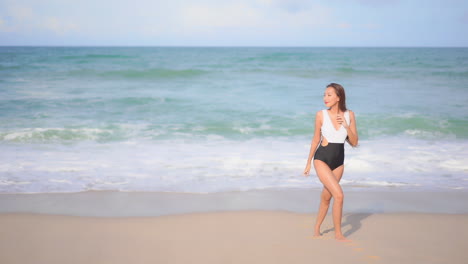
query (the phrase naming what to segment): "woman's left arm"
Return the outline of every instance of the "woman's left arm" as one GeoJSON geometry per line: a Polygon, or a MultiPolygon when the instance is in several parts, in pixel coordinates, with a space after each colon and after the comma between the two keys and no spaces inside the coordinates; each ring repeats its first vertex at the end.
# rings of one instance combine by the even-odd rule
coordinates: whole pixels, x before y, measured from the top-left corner
{"type": "MultiPolygon", "coordinates": [[[[347,124],[344,125],[347,131],[348,136],[348,140],[350,144],[354,147],[356,147],[358,144],[358,134],[357,130],[356,121],[355,117],[354,112],[349,110],[350,116],[350,123],[349,125],[347,124]]],[[[345,122],[342,123],[346,123],[346,120],[345,122]]]]}

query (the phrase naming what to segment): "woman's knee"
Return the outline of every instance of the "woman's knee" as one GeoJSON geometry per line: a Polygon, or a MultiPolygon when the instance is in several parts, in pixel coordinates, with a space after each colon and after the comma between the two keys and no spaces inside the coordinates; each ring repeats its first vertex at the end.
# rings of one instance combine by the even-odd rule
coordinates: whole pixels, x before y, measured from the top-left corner
{"type": "Polygon", "coordinates": [[[330,204],[330,203],[332,196],[330,194],[322,193],[321,198],[322,202],[325,204],[330,204]]]}
{"type": "Polygon", "coordinates": [[[339,192],[333,196],[335,202],[343,202],[344,198],[344,194],[341,190],[341,192],[339,192]]]}

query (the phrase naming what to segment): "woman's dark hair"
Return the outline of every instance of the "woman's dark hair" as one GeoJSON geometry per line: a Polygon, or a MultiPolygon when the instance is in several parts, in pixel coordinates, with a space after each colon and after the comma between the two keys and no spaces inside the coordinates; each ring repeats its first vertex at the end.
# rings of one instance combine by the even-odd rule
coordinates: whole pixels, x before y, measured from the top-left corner
{"type": "MultiPolygon", "coordinates": [[[[337,95],[340,99],[338,103],[339,109],[343,112],[345,112],[347,110],[346,105],[346,99],[344,87],[339,84],[335,83],[330,83],[326,88],[330,87],[334,88],[335,91],[337,95]]],[[[347,137],[346,140],[349,144],[353,147],[349,141],[349,137],[347,137]]]]}
{"type": "Polygon", "coordinates": [[[335,89],[336,94],[340,99],[338,103],[339,105],[339,109],[343,112],[345,112],[347,110],[346,105],[346,99],[344,87],[339,84],[335,83],[329,83],[326,88],[331,87],[335,89]]]}

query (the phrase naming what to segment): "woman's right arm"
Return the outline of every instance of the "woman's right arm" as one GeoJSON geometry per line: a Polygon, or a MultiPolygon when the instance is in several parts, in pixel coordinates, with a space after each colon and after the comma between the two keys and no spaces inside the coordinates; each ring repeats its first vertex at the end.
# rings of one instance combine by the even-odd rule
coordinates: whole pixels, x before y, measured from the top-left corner
{"type": "Polygon", "coordinates": [[[318,111],[316,114],[315,120],[315,124],[314,135],[312,139],[311,145],[307,162],[306,167],[304,171],[304,176],[308,176],[310,172],[312,159],[313,159],[315,152],[321,139],[321,132],[322,120],[323,116],[322,115],[322,111],[318,111]]]}

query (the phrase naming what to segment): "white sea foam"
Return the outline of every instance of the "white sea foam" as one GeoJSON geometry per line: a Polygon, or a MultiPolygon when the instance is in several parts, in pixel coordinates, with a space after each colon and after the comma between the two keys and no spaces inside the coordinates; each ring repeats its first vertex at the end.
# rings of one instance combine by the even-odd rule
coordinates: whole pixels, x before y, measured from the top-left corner
{"type": "Polygon", "coordinates": [[[431,138],[429,139],[439,138],[450,139],[448,138],[455,139],[455,136],[453,135],[444,135],[442,132],[438,131],[430,131],[419,129],[408,129],[403,132],[406,135],[413,136],[419,138],[431,138]]]}
{"type": "MultiPolygon", "coordinates": [[[[95,190],[194,192],[214,192],[252,189],[301,187],[322,188],[312,166],[311,177],[304,177],[302,173],[307,159],[310,139],[302,138],[279,139],[271,138],[257,138],[246,141],[237,141],[216,137],[205,141],[196,140],[138,141],[134,140],[126,142],[103,144],[85,143],[70,145],[1,145],[0,158],[4,163],[0,168],[0,192],[57,192],[95,190]]],[[[401,138],[388,139],[361,141],[358,149],[346,146],[345,173],[342,180],[343,187],[373,189],[378,188],[463,189],[468,188],[467,143],[445,141],[435,144],[427,141],[401,138]]]]}
{"type": "Polygon", "coordinates": [[[72,184],[72,182],[68,180],[64,179],[50,179],[47,181],[55,183],[63,183],[72,184]]]}
{"type": "Polygon", "coordinates": [[[27,181],[13,181],[6,179],[0,179],[0,185],[8,186],[15,185],[24,185],[31,184],[31,182],[27,181]]]}
{"type": "Polygon", "coordinates": [[[79,137],[89,140],[95,140],[99,139],[99,135],[104,133],[108,133],[112,134],[114,131],[106,129],[88,128],[68,128],[52,127],[50,128],[25,128],[17,131],[2,133],[0,135],[4,134],[3,135],[3,140],[8,141],[14,141],[35,140],[39,141],[50,140],[58,140],[56,141],[68,140],[79,137]]]}

